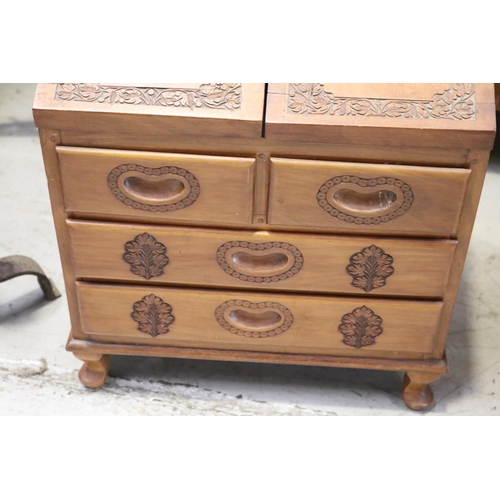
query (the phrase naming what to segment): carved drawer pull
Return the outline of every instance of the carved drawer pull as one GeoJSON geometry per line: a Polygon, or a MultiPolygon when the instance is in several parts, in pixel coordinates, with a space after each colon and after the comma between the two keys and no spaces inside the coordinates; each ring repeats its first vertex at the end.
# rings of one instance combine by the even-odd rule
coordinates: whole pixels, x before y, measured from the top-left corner
{"type": "Polygon", "coordinates": [[[168,249],[163,244],[159,242],[151,235],[146,232],[136,236],[133,240],[126,242],[125,247],[125,252],[122,257],[130,266],[131,272],[148,280],[154,277],[160,276],[164,273],[163,268],[169,263],[169,259],[166,254],[168,249]]]}
{"type": "Polygon", "coordinates": [[[375,343],[375,338],[384,332],[381,326],[382,322],[382,318],[377,315],[370,309],[364,306],[352,310],[352,312],[344,315],[338,328],[339,332],[344,336],[343,343],[358,349],[375,343]]]}
{"type": "Polygon", "coordinates": [[[325,182],[320,188],[317,194],[318,205],[330,215],[346,222],[362,225],[378,224],[388,222],[404,214],[410,209],[414,198],[413,193],[409,185],[398,179],[387,177],[365,179],[354,176],[345,175],[332,178],[325,182]]]}
{"type": "Polygon", "coordinates": [[[235,278],[245,281],[260,283],[273,283],[287,279],[298,273],[303,265],[304,259],[302,254],[298,248],[285,242],[270,242],[257,244],[245,241],[230,241],[220,246],[217,251],[217,262],[224,271],[235,278]]]}
{"type": "Polygon", "coordinates": [[[170,212],[186,208],[196,201],[200,192],[199,182],[193,174],[183,168],[172,167],[149,168],[134,164],[123,164],[113,169],[108,176],[108,185],[112,193],[118,200],[134,209],[156,212],[170,212]]]}
{"type": "Polygon", "coordinates": [[[253,303],[248,301],[234,300],[230,300],[220,305],[215,312],[216,319],[221,326],[230,332],[241,336],[257,338],[266,338],[278,335],[289,329],[293,322],[293,316],[289,309],[281,304],[273,302],[269,302],[253,303]]]}

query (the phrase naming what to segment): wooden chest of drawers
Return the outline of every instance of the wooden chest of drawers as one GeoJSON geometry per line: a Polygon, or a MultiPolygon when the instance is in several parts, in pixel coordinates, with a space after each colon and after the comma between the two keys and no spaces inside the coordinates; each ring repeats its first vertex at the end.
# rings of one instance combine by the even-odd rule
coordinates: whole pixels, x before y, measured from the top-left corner
{"type": "Polygon", "coordinates": [[[446,371],[445,342],[495,131],[495,112],[493,84],[164,84],[155,86],[103,84],[41,84],[37,88],[33,112],[40,135],[64,272],[72,327],[67,349],[84,361],[79,378],[86,386],[97,388],[106,382],[110,354],[178,357],[348,367],[406,371],[402,398],[411,409],[426,409],[433,401],[430,384],[446,371]]]}

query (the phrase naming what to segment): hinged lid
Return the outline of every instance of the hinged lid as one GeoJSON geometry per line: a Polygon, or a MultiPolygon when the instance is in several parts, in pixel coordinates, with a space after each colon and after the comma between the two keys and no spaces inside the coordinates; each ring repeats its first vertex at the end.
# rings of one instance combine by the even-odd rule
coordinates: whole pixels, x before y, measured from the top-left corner
{"type": "Polygon", "coordinates": [[[38,84],[33,107],[33,112],[36,126],[58,129],[103,131],[104,132],[127,130],[134,128],[141,133],[158,132],[159,126],[164,133],[226,137],[237,137],[252,138],[261,137],[265,88],[264,84],[214,83],[102,84],[64,83],[66,84],[38,84]]]}
{"type": "Polygon", "coordinates": [[[269,85],[266,118],[266,137],[270,139],[369,145],[431,147],[446,148],[492,149],[495,133],[495,113],[493,84],[372,84],[286,83],[269,85]]]}

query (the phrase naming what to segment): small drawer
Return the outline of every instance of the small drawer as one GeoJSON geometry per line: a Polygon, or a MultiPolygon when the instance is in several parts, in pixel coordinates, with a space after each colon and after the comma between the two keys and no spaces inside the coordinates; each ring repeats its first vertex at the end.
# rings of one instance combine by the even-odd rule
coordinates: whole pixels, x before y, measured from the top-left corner
{"type": "Polygon", "coordinates": [[[432,351],[442,306],[441,302],[325,297],[303,295],[218,291],[156,287],[131,287],[78,283],[77,287],[83,333],[87,339],[110,343],[227,349],[236,349],[267,352],[326,354],[362,357],[420,357],[432,351]]]}
{"type": "Polygon", "coordinates": [[[422,236],[439,236],[448,237],[456,235],[470,169],[401,166],[347,163],[322,161],[280,159],[272,158],[269,215],[268,221],[270,225],[310,228],[326,231],[349,231],[362,232],[367,231],[383,234],[399,234],[410,233],[422,236]]]}
{"type": "Polygon", "coordinates": [[[427,240],[294,234],[290,233],[191,229],[171,227],[88,222],[68,220],[75,275],[79,278],[180,285],[193,285],[253,289],[417,297],[443,297],[456,245],[453,240],[427,240]]]}
{"type": "Polygon", "coordinates": [[[60,164],[66,211],[78,214],[102,215],[123,220],[131,219],[212,222],[249,224],[252,218],[254,160],[247,158],[220,157],[121,151],[63,147],[56,147],[60,164]]]}

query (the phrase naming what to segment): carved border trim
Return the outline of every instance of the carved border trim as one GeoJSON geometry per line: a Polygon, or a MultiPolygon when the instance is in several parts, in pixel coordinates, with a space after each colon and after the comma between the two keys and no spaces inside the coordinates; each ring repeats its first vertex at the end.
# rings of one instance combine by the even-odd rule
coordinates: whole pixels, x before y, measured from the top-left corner
{"type": "Polygon", "coordinates": [[[116,86],[87,83],[58,83],[56,89],[55,100],[94,102],[102,103],[158,106],[171,107],[178,107],[199,108],[203,107],[215,109],[220,108],[233,110],[240,109],[242,100],[241,94],[242,88],[241,83],[215,83],[203,84],[197,89],[116,86]]]}
{"type": "Polygon", "coordinates": [[[347,97],[337,97],[333,94],[324,90],[324,84],[316,83],[297,83],[289,85],[288,104],[287,109],[289,113],[304,114],[319,114],[337,116],[352,116],[420,119],[476,120],[476,110],[475,85],[468,83],[453,83],[441,93],[436,93],[431,100],[384,99],[347,97]]]}
{"type": "Polygon", "coordinates": [[[113,195],[120,201],[131,208],[154,212],[171,212],[183,209],[193,204],[197,199],[200,193],[200,185],[194,174],[184,169],[172,166],[170,167],[148,168],[140,165],[132,164],[122,164],[115,168],[109,173],[107,181],[109,187],[113,195]],[[117,181],[120,175],[130,171],[137,171],[152,176],[157,176],[165,174],[173,174],[185,178],[189,183],[191,187],[189,195],[174,204],[167,204],[161,205],[140,203],[130,198],[122,192],[118,185],[117,181]]]}
{"type": "Polygon", "coordinates": [[[319,189],[316,197],[319,206],[331,216],[348,223],[363,225],[380,224],[393,220],[407,212],[410,208],[414,200],[414,196],[410,186],[401,180],[389,177],[382,177],[367,179],[354,176],[345,175],[335,177],[325,182],[319,189]],[[325,197],[331,187],[339,184],[354,184],[363,187],[371,187],[387,185],[393,185],[401,190],[404,200],[400,207],[393,211],[383,216],[371,217],[355,217],[339,210],[329,203],[325,197]]]}
{"type": "Polygon", "coordinates": [[[215,316],[218,323],[225,329],[231,333],[250,338],[267,338],[276,336],[281,334],[288,330],[293,325],[293,316],[290,310],[286,307],[279,303],[273,302],[267,302],[253,303],[249,301],[237,300],[231,300],[225,302],[218,307],[215,312],[215,316]],[[284,322],[279,327],[269,330],[256,332],[246,331],[233,326],[226,321],[224,317],[224,311],[228,308],[234,307],[235,306],[240,307],[256,311],[256,312],[260,309],[275,309],[280,311],[284,317],[284,322]]]}
{"type": "Polygon", "coordinates": [[[303,265],[304,257],[298,248],[286,242],[270,242],[257,244],[245,241],[230,241],[220,246],[217,251],[216,255],[219,266],[228,274],[235,278],[245,281],[259,283],[274,283],[285,280],[292,277],[300,271],[303,265]],[[241,273],[232,268],[228,263],[226,259],[226,254],[228,250],[235,247],[252,250],[285,249],[293,255],[294,259],[293,265],[289,270],[284,273],[279,273],[275,275],[263,277],[252,276],[241,273]]]}

